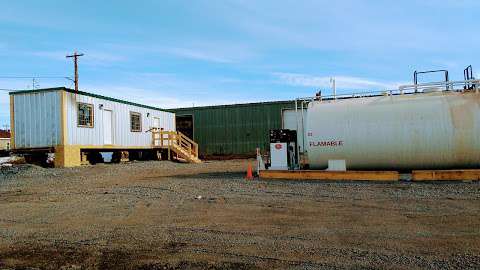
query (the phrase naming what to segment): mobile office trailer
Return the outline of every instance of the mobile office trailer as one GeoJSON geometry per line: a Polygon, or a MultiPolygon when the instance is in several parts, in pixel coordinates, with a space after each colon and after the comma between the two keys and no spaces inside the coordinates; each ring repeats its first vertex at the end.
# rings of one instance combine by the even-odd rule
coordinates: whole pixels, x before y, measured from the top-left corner
{"type": "Polygon", "coordinates": [[[90,93],[79,91],[78,93],[71,89],[62,87],[33,90],[10,92],[11,132],[11,148],[18,152],[55,153],[54,163],[56,167],[68,167],[79,166],[88,158],[86,153],[113,152],[140,150],[152,151],[157,149],[152,141],[152,134],[148,131],[154,128],[167,132],[175,132],[175,114],[153,107],[90,93]]]}

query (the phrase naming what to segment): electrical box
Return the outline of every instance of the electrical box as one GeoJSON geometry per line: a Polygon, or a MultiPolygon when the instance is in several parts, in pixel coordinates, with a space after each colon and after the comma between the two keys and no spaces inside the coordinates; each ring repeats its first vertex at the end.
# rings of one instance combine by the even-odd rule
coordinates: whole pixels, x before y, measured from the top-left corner
{"type": "Polygon", "coordinates": [[[276,130],[270,130],[270,169],[275,170],[292,170],[298,168],[298,161],[297,138],[297,134],[295,130],[281,129],[276,130]]]}

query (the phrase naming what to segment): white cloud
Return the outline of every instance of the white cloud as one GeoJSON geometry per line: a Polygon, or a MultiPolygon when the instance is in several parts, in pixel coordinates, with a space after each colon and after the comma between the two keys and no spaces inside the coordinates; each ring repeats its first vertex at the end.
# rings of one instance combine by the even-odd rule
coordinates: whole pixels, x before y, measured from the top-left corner
{"type": "Polygon", "coordinates": [[[182,58],[216,63],[236,63],[251,59],[256,55],[249,47],[237,44],[218,41],[220,42],[193,42],[190,46],[182,47],[173,46],[169,47],[162,47],[152,48],[156,52],[168,54],[182,58]]]}
{"type": "Polygon", "coordinates": [[[120,51],[125,54],[134,55],[138,54],[139,55],[151,54],[153,56],[171,56],[179,58],[216,63],[236,63],[251,59],[256,56],[256,52],[249,46],[242,44],[223,41],[200,41],[197,39],[193,40],[181,40],[177,42],[183,45],[172,44],[147,46],[136,44],[112,44],[108,43],[103,45],[106,49],[113,51],[120,51]]]}
{"type": "Polygon", "coordinates": [[[88,64],[89,60],[92,63],[109,63],[126,61],[127,57],[123,55],[97,51],[86,51],[85,54],[84,59],[88,64]]]}
{"type": "Polygon", "coordinates": [[[67,52],[63,51],[34,51],[36,52],[31,52],[29,53],[30,55],[39,57],[46,58],[53,60],[60,61],[64,61],[67,54],[67,52]]]}
{"type": "MultiPolygon", "coordinates": [[[[217,84],[217,78],[211,79],[202,79],[198,80],[185,78],[173,73],[164,73],[148,72],[146,73],[129,73],[122,75],[122,79],[114,84],[103,83],[99,82],[87,83],[80,85],[80,89],[88,92],[92,92],[103,95],[161,108],[172,108],[197,106],[213,105],[235,103],[235,97],[231,95],[217,95],[213,94],[220,88],[224,88],[223,84],[217,84]],[[142,82],[140,87],[138,82],[142,82]]],[[[220,82],[223,78],[218,78],[220,82]]]]}
{"type": "Polygon", "coordinates": [[[87,92],[91,92],[102,95],[116,98],[142,104],[160,108],[174,107],[181,106],[187,106],[192,104],[189,100],[185,100],[175,97],[174,93],[170,93],[161,91],[157,91],[150,89],[137,88],[124,85],[87,85],[85,88],[87,92]]]}
{"type": "Polygon", "coordinates": [[[168,91],[148,88],[137,88],[124,85],[88,85],[84,88],[86,91],[106,96],[120,99],[151,106],[165,109],[174,108],[211,105],[228,104],[235,103],[234,101],[221,98],[213,98],[207,95],[204,96],[200,95],[179,95],[174,91],[168,91]]]}
{"type": "MultiPolygon", "coordinates": [[[[458,12],[469,13],[464,17],[473,18],[473,12],[472,5],[477,7],[479,0],[456,0],[440,1],[436,0],[420,1],[411,1],[407,4],[403,1],[328,1],[324,0],[310,1],[304,1],[300,4],[296,1],[251,1],[231,0],[214,4],[222,8],[222,12],[218,12],[218,16],[223,16],[224,20],[241,31],[255,37],[257,44],[263,42],[268,46],[273,43],[280,47],[306,48],[319,50],[378,53],[389,54],[396,51],[410,53],[414,51],[443,53],[464,50],[450,40],[461,40],[468,32],[465,27],[463,18],[453,19],[448,12],[452,6],[459,8],[458,12]],[[444,25],[438,20],[439,15],[445,13],[445,18],[450,18],[448,25],[444,25]],[[432,44],[443,44],[438,46],[432,44]]],[[[478,36],[470,35],[471,41],[479,41],[478,36]]]]}
{"type": "Polygon", "coordinates": [[[211,62],[224,63],[228,63],[233,62],[233,60],[221,55],[216,55],[215,53],[199,50],[184,48],[169,48],[171,49],[166,49],[166,51],[177,56],[190,59],[206,61],[211,62]]]}
{"type": "Polygon", "coordinates": [[[330,77],[320,76],[314,76],[305,74],[291,73],[274,73],[273,75],[278,78],[280,82],[289,85],[296,86],[309,87],[326,88],[330,88],[331,86],[330,78],[334,77],[336,82],[336,87],[339,89],[344,89],[351,90],[355,89],[359,90],[368,89],[376,90],[381,89],[383,90],[388,89],[393,89],[398,88],[398,86],[405,83],[393,82],[384,82],[368,79],[358,77],[346,76],[334,76],[330,77]]]}
{"type": "MultiPolygon", "coordinates": [[[[109,65],[113,63],[125,61],[127,60],[127,57],[117,54],[100,51],[90,50],[84,51],[79,51],[79,53],[84,53],[84,56],[80,57],[80,61],[86,65],[97,66],[104,66],[109,65]]],[[[72,54],[72,52],[57,50],[53,51],[40,51],[30,52],[29,54],[34,56],[41,57],[57,61],[67,61],[66,56],[72,54]]]]}

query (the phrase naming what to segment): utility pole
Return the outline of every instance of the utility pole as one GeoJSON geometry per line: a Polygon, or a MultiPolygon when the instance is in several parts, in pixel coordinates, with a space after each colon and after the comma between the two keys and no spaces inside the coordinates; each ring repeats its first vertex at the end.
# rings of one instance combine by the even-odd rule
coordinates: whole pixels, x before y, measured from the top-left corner
{"type": "Polygon", "coordinates": [[[33,90],[37,89],[35,88],[39,86],[37,83],[37,79],[36,81],[35,77],[32,77],[32,90],[33,90]]]}
{"type": "Polygon", "coordinates": [[[74,71],[75,73],[74,76],[75,90],[78,94],[78,57],[85,55],[83,53],[79,54],[76,52],[75,51],[73,55],[67,55],[66,58],[73,58],[74,64],[74,71]]]}

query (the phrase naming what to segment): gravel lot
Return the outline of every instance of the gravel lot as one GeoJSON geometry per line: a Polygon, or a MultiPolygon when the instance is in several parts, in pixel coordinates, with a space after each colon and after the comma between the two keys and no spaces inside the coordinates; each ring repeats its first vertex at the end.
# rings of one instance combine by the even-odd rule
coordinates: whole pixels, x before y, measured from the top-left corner
{"type": "Polygon", "coordinates": [[[46,169],[28,165],[17,165],[11,168],[0,168],[0,269],[308,269],[480,269],[480,182],[438,183],[297,182],[279,181],[244,181],[245,160],[207,162],[200,164],[184,164],[168,162],[136,162],[114,165],[100,165],[69,169],[46,169]]]}

